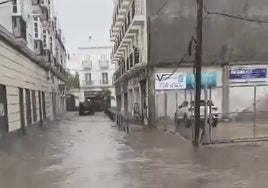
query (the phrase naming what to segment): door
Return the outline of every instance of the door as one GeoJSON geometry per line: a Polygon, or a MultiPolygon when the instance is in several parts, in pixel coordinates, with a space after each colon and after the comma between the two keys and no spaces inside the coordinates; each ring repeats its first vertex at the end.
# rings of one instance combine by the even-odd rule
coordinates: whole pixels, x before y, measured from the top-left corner
{"type": "Polygon", "coordinates": [[[42,92],[42,107],[43,115],[43,119],[47,118],[46,117],[46,105],[45,94],[46,93],[42,92]]]}
{"type": "Polygon", "coordinates": [[[146,80],[142,80],[140,83],[141,89],[141,101],[142,109],[141,107],[142,111],[142,119],[144,122],[147,116],[147,111],[146,96],[146,80]]]}
{"type": "Polygon", "coordinates": [[[127,115],[128,115],[128,93],[125,93],[124,96],[124,114],[127,115]]]}
{"type": "Polygon", "coordinates": [[[20,113],[20,118],[21,128],[20,126],[22,134],[25,134],[25,119],[24,104],[24,98],[23,89],[21,88],[19,88],[19,97],[20,113]]]}
{"type": "Polygon", "coordinates": [[[57,105],[56,94],[54,93],[52,93],[52,102],[53,112],[54,118],[57,112],[56,110],[58,109],[56,109],[57,105]]]}
{"type": "Polygon", "coordinates": [[[0,85],[0,137],[4,135],[8,132],[8,119],[7,104],[6,87],[4,85],[0,85]]]}
{"type": "Polygon", "coordinates": [[[27,124],[28,126],[32,124],[32,118],[31,103],[30,90],[28,89],[24,90],[26,91],[26,110],[27,124]]]}
{"type": "Polygon", "coordinates": [[[33,121],[36,122],[37,122],[37,114],[36,99],[36,92],[34,91],[32,91],[32,103],[33,117],[33,121]]]}
{"type": "Polygon", "coordinates": [[[38,92],[38,96],[39,110],[39,118],[40,126],[44,125],[43,124],[43,120],[42,107],[42,100],[41,91],[38,92]]]}

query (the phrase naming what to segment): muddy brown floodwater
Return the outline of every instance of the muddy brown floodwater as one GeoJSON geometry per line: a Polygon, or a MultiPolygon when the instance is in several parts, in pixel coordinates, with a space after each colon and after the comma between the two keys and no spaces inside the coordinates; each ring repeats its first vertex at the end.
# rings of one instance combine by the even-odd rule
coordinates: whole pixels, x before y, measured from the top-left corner
{"type": "Polygon", "coordinates": [[[189,142],[178,137],[155,129],[136,129],[129,135],[119,131],[110,120],[101,113],[94,116],[79,117],[76,113],[69,113],[43,129],[37,128],[30,128],[25,137],[12,136],[0,142],[0,188],[125,188],[200,188],[253,188],[263,188],[268,186],[268,143],[259,143],[206,147],[194,150],[189,142]]]}

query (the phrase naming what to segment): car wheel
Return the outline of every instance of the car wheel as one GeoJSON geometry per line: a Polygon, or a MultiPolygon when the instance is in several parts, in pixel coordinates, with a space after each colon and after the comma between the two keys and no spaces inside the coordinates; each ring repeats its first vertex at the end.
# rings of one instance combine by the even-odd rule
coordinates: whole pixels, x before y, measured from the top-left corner
{"type": "Polygon", "coordinates": [[[191,126],[191,120],[187,118],[186,114],[184,117],[184,123],[186,128],[192,127],[191,126]]]}
{"type": "Polygon", "coordinates": [[[212,126],[213,127],[217,127],[218,121],[217,119],[213,119],[212,126]]]}

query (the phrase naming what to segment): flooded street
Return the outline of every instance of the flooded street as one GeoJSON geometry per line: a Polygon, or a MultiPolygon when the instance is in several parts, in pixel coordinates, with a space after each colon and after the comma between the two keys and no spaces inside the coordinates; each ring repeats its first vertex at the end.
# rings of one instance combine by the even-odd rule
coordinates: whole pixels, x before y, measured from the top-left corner
{"type": "Polygon", "coordinates": [[[143,129],[134,129],[130,135],[120,132],[109,119],[102,114],[91,116],[80,117],[76,114],[70,113],[43,129],[37,128],[30,129],[25,137],[14,136],[0,142],[0,188],[13,188],[17,187],[24,188],[85,188],[92,187],[105,188],[109,187],[114,188],[144,188],[148,187],[165,188],[181,187],[190,188],[227,188],[231,187],[256,188],[264,188],[268,182],[268,165],[267,161],[268,150],[267,143],[254,143],[250,144],[206,147],[197,150],[192,148],[191,143],[176,136],[159,130],[143,129]]]}

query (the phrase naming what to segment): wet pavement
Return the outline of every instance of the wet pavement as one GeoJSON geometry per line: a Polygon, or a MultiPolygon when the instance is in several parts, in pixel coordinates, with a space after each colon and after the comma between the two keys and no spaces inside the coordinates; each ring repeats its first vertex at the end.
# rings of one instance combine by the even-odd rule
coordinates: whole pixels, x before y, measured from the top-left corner
{"type": "Polygon", "coordinates": [[[244,188],[264,188],[268,183],[268,143],[255,143],[239,145],[212,146],[196,149],[192,148],[191,143],[177,136],[155,129],[143,128],[133,128],[130,135],[120,132],[109,119],[100,113],[93,116],[80,117],[76,114],[70,113],[45,128],[31,128],[25,137],[12,137],[0,142],[0,188],[87,188],[91,187],[106,188],[176,188],[231,188],[235,187],[244,188]]]}

